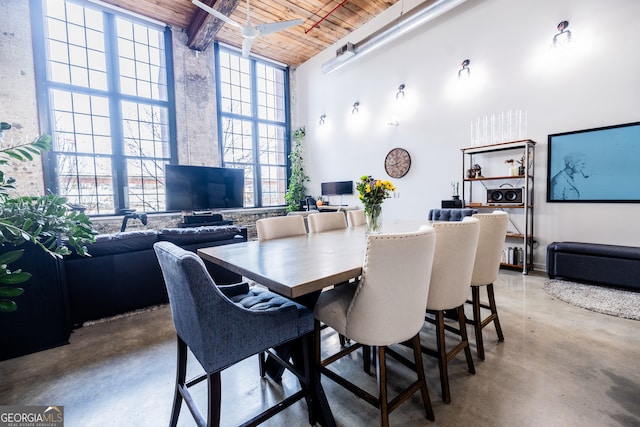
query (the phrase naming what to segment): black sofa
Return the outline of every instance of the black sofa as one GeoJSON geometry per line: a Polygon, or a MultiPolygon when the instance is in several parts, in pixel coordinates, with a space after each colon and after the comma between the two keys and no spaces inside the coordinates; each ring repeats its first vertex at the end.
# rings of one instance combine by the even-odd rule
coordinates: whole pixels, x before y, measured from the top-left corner
{"type": "Polygon", "coordinates": [[[633,290],[640,291],[640,247],[635,247],[575,242],[554,242],[547,246],[547,272],[550,278],[561,278],[569,280],[626,288],[633,290]]]}
{"type": "MultiPolygon", "coordinates": [[[[160,268],[153,249],[153,244],[158,241],[169,241],[194,252],[199,248],[244,242],[247,238],[246,229],[231,225],[188,228],[169,228],[158,230],[135,231],[96,236],[96,242],[88,246],[89,257],[82,257],[74,253],[60,260],[52,257],[33,245],[24,245],[25,255],[13,265],[12,269],[21,268],[34,276],[22,285],[26,292],[15,299],[19,309],[15,313],[0,314],[0,360],[6,359],[66,344],[73,328],[81,327],[84,322],[109,317],[169,302],[160,268]]],[[[218,285],[241,282],[242,277],[214,265],[208,265],[209,270],[218,285]]],[[[5,247],[2,251],[16,249],[5,247]]]]}

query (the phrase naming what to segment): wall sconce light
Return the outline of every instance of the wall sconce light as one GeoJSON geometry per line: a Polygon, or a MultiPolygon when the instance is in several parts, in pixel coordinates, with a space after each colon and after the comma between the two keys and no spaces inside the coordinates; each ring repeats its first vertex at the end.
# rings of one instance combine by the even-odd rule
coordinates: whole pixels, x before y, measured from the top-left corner
{"type": "Polygon", "coordinates": [[[558,32],[553,38],[553,47],[561,46],[571,41],[571,31],[567,29],[569,22],[565,20],[561,22],[557,25],[558,32]]]}
{"type": "Polygon", "coordinates": [[[404,88],[405,90],[405,84],[400,84],[400,86],[399,86],[396,94],[396,98],[397,100],[402,99],[404,99],[405,95],[404,88]]]}
{"type": "Polygon", "coordinates": [[[470,66],[470,61],[469,59],[465,59],[461,64],[462,68],[458,71],[458,79],[463,79],[470,78],[470,71],[469,64],[470,66]]]}
{"type": "Polygon", "coordinates": [[[359,114],[359,105],[360,105],[359,101],[356,101],[353,105],[352,111],[351,112],[354,116],[359,114]]]}
{"type": "Polygon", "coordinates": [[[319,121],[319,125],[322,126],[325,124],[326,114],[322,114],[320,117],[319,121]]]}

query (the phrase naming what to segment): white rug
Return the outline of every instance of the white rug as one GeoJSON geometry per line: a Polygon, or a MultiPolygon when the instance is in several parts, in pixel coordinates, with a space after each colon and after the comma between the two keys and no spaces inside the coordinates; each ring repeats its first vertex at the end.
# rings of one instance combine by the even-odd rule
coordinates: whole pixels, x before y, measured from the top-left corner
{"type": "Polygon", "coordinates": [[[547,293],[556,298],[567,303],[593,311],[609,315],[636,320],[640,320],[640,292],[636,292],[601,286],[584,284],[561,280],[550,280],[543,283],[542,287],[547,293]]]}
{"type": "Polygon", "coordinates": [[[169,306],[168,302],[167,304],[163,304],[159,305],[151,306],[133,311],[124,313],[110,317],[103,318],[95,320],[85,321],[82,326],[89,326],[102,323],[120,319],[123,318],[128,317],[139,314],[157,310],[164,307],[169,306]]]}

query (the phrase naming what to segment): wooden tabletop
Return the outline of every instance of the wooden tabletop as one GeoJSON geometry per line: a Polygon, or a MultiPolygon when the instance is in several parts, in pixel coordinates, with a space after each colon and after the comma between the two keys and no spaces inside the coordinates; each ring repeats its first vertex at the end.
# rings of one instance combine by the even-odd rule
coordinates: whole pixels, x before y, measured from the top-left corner
{"type": "Polygon", "coordinates": [[[286,297],[295,298],[356,277],[361,274],[365,244],[365,236],[363,228],[357,228],[319,233],[311,233],[306,235],[263,241],[254,241],[199,249],[198,254],[205,260],[221,266],[255,281],[286,297]]]}
{"type": "MultiPolygon", "coordinates": [[[[264,241],[251,241],[243,243],[198,249],[198,255],[204,259],[257,282],[282,295],[291,298],[296,298],[348,280],[359,276],[362,271],[366,239],[364,226],[346,229],[264,241]]],[[[394,224],[387,227],[392,231],[406,231],[419,229],[417,224],[399,226],[394,224]]]]}

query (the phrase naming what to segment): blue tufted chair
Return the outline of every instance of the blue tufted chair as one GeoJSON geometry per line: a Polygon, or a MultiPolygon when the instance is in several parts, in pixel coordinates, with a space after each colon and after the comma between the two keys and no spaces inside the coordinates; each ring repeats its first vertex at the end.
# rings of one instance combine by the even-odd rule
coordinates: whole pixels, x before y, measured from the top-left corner
{"type": "Polygon", "coordinates": [[[314,317],[308,308],[264,289],[249,286],[245,283],[225,286],[216,286],[207,271],[203,261],[195,254],[168,242],[159,242],[153,245],[163,273],[168,293],[173,320],[177,335],[178,358],[175,393],[170,425],[176,427],[183,399],[191,411],[199,426],[219,426],[221,411],[221,371],[246,358],[300,337],[303,343],[301,363],[292,364],[282,361],[300,380],[302,389],[250,420],[253,426],[282,411],[295,401],[306,398],[309,409],[309,422],[314,425],[317,415],[309,403],[315,399],[315,387],[320,383],[315,380],[317,370],[312,366],[314,317]],[[203,417],[187,388],[207,379],[209,396],[207,419],[203,417]],[[187,348],[191,351],[206,373],[186,382],[187,358],[187,348]],[[300,371],[300,364],[304,365],[304,375],[300,371]]]}
{"type": "Polygon", "coordinates": [[[454,208],[450,209],[431,209],[428,214],[428,221],[461,221],[464,217],[472,215],[478,213],[477,209],[467,208],[454,208]]]}

